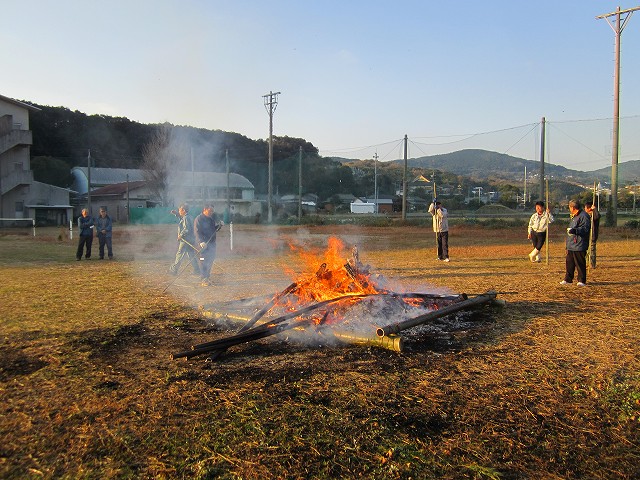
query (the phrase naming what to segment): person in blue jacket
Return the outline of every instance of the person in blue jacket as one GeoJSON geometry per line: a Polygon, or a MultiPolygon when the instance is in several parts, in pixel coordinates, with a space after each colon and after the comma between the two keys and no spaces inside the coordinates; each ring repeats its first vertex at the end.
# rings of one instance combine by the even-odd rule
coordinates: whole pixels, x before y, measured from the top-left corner
{"type": "Polygon", "coordinates": [[[588,249],[591,224],[591,220],[589,214],[584,211],[579,201],[572,199],[569,203],[570,221],[567,229],[566,242],[566,268],[564,280],[560,282],[562,285],[569,284],[573,282],[575,272],[577,271],[578,286],[586,286],[586,253],[588,249]]]}
{"type": "Polygon", "coordinates": [[[201,280],[201,286],[211,286],[210,273],[215,259],[216,251],[216,233],[223,225],[222,221],[216,222],[213,204],[204,205],[202,213],[196,217],[194,224],[195,240],[200,252],[199,257],[199,261],[201,280]]]}
{"type": "Polygon", "coordinates": [[[91,250],[93,239],[94,222],[93,218],[89,214],[89,212],[87,208],[81,210],[81,216],[78,218],[77,223],[79,231],[79,240],[76,255],[76,260],[80,261],[86,246],[85,259],[89,260],[91,256],[91,250]]]}
{"type": "Polygon", "coordinates": [[[99,211],[99,216],[95,222],[95,229],[97,233],[99,244],[99,258],[104,260],[104,255],[105,245],[106,245],[109,260],[113,259],[112,242],[112,221],[109,215],[108,215],[105,207],[101,207],[99,211]]]}

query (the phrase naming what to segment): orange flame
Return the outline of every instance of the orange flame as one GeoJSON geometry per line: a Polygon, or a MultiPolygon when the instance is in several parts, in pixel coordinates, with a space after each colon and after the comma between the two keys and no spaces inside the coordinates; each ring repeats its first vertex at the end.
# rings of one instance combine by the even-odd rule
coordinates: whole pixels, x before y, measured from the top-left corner
{"type": "Polygon", "coordinates": [[[371,294],[381,293],[379,289],[371,279],[367,269],[362,266],[355,255],[349,260],[345,260],[344,243],[336,237],[329,237],[327,250],[320,256],[316,253],[304,251],[298,247],[290,245],[293,250],[299,253],[300,257],[306,265],[306,273],[299,275],[295,280],[298,286],[295,293],[300,303],[317,302],[348,295],[371,294]]]}

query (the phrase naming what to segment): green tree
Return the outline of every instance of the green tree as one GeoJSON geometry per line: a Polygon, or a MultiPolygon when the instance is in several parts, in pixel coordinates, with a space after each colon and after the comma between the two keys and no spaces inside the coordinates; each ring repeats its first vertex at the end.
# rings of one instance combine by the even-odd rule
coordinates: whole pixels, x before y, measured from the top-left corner
{"type": "Polygon", "coordinates": [[[34,180],[44,183],[61,187],[66,188],[70,186],[72,182],[72,177],[70,172],[71,167],[67,161],[49,156],[38,156],[31,159],[31,166],[34,176],[34,180]]]}

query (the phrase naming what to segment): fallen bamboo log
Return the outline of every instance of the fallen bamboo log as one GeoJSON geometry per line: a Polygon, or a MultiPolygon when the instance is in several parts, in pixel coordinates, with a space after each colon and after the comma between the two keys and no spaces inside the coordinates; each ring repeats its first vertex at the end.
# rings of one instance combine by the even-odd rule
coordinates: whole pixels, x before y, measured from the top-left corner
{"type": "Polygon", "coordinates": [[[402,337],[394,335],[390,335],[382,337],[375,335],[365,335],[349,331],[337,330],[331,330],[331,332],[335,338],[344,343],[354,345],[373,346],[399,352],[403,352],[403,341],[402,337]]]}
{"type": "Polygon", "coordinates": [[[495,292],[490,291],[476,297],[457,302],[440,309],[394,324],[377,328],[376,333],[379,337],[383,337],[389,335],[398,333],[402,331],[425,323],[435,319],[449,315],[456,312],[494,301],[497,295],[495,292]]]}
{"type": "Polygon", "coordinates": [[[294,322],[275,324],[269,324],[269,328],[261,329],[256,329],[215,341],[215,345],[205,347],[197,348],[171,355],[173,359],[185,358],[189,359],[196,356],[218,351],[225,350],[232,346],[253,341],[280,333],[280,332],[300,326],[305,326],[313,321],[310,319],[294,322]]]}
{"type": "Polygon", "coordinates": [[[320,302],[293,312],[283,315],[263,324],[232,336],[192,346],[192,350],[177,353],[172,355],[172,359],[183,358],[190,358],[194,356],[226,349],[235,345],[248,342],[276,334],[282,331],[300,326],[307,326],[312,320],[301,320],[280,325],[287,320],[295,318],[327,305],[338,302],[368,296],[365,294],[358,295],[348,295],[320,302]]]}

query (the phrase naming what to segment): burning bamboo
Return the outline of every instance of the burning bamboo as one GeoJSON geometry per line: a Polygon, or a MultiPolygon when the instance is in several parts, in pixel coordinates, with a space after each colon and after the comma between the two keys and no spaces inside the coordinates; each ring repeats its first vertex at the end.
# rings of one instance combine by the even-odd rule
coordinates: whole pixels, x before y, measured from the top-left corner
{"type": "MultiPolygon", "coordinates": [[[[301,320],[280,325],[284,321],[292,319],[333,303],[355,298],[360,299],[373,296],[382,296],[399,299],[418,299],[424,302],[429,300],[431,304],[441,309],[442,305],[449,305],[453,302],[461,302],[467,299],[466,295],[445,295],[425,293],[388,293],[348,295],[320,302],[272,319],[257,327],[252,327],[258,319],[268,312],[277,301],[297,288],[297,284],[293,283],[284,290],[273,297],[271,301],[251,318],[230,313],[214,313],[203,310],[203,315],[209,318],[231,320],[245,323],[240,329],[237,334],[210,342],[194,345],[191,350],[174,354],[171,358],[188,358],[209,353],[208,361],[212,361],[218,358],[225,350],[231,346],[256,340],[277,334],[283,331],[297,327],[306,328],[313,320],[301,320]]],[[[346,343],[374,346],[402,352],[402,338],[393,336],[375,337],[365,336],[329,327],[325,330],[331,331],[336,338],[346,343]]],[[[321,320],[314,322],[319,326],[324,324],[330,312],[326,309],[321,320]]]]}
{"type": "Polygon", "coordinates": [[[271,320],[263,324],[232,336],[192,346],[192,350],[177,353],[172,355],[172,359],[184,358],[188,359],[198,355],[223,350],[235,345],[248,342],[276,334],[286,330],[300,326],[308,326],[314,319],[304,319],[292,322],[282,323],[288,320],[290,320],[330,304],[357,298],[361,298],[368,295],[364,294],[359,295],[347,295],[328,300],[323,301],[286,314],[271,320]]]}
{"type": "Polygon", "coordinates": [[[239,333],[245,331],[249,329],[261,318],[282,298],[290,293],[294,292],[298,286],[297,283],[294,282],[281,292],[280,292],[273,297],[270,302],[257,312],[239,331],[239,333]]]}
{"type": "Polygon", "coordinates": [[[468,309],[494,301],[497,295],[495,292],[491,291],[476,297],[457,302],[440,309],[398,323],[383,327],[379,327],[376,332],[379,337],[383,337],[389,335],[399,333],[399,332],[425,323],[429,321],[455,313],[459,311],[468,309]]]}

